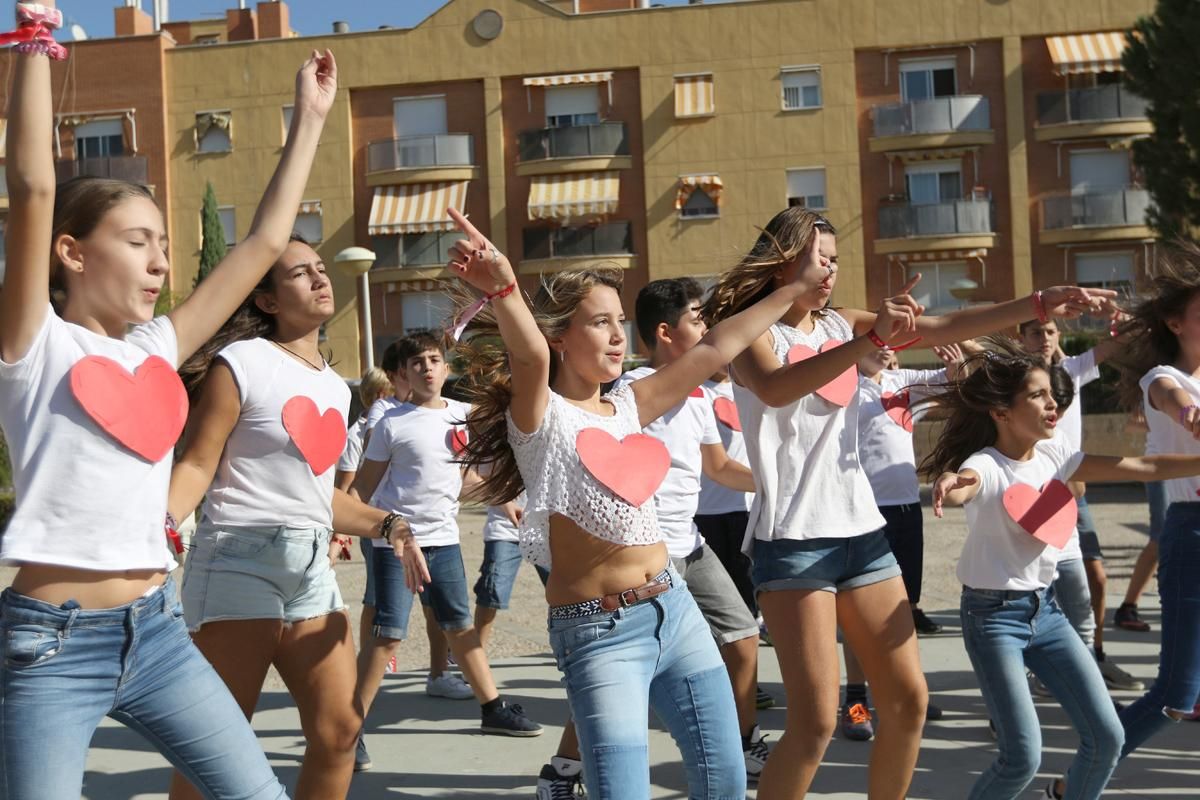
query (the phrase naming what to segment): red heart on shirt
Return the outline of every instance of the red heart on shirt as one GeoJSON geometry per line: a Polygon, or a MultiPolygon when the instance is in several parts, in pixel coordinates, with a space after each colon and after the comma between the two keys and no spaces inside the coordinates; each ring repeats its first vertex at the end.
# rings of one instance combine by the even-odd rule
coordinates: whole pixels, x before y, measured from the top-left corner
{"type": "Polygon", "coordinates": [[[670,466],[670,456],[664,444],[656,438],[643,434],[630,434],[619,441],[606,431],[596,428],[583,428],[576,436],[576,450],[582,464],[592,477],[618,497],[635,507],[639,507],[652,497],[665,478],[670,466]]]}
{"type": "Polygon", "coordinates": [[[701,387],[696,387],[689,393],[688,398],[704,398],[704,393],[701,387]]]}
{"type": "Polygon", "coordinates": [[[467,437],[466,430],[462,428],[456,427],[450,430],[448,434],[448,445],[452,453],[457,456],[465,450],[467,443],[467,437]]]}
{"type": "Polygon", "coordinates": [[[883,408],[887,415],[908,432],[913,432],[913,418],[910,408],[910,397],[908,389],[897,393],[887,392],[882,393],[881,400],[883,408]]]}
{"type": "Polygon", "coordinates": [[[1059,549],[1063,548],[1071,538],[1077,522],[1077,502],[1072,492],[1063,481],[1055,479],[1048,482],[1039,490],[1028,484],[1020,483],[1013,484],[1004,493],[1002,500],[1006,512],[1021,528],[1038,540],[1059,549]]]}
{"type": "MultiPolygon", "coordinates": [[[[855,365],[851,365],[842,373],[816,391],[817,395],[828,402],[841,407],[847,407],[857,390],[857,369],[855,365]]],[[[800,362],[817,355],[818,352],[803,344],[798,344],[790,348],[787,354],[787,360],[789,364],[800,362]]],[[[842,340],[830,339],[821,345],[819,352],[824,353],[843,344],[842,340]]]]}
{"type": "Polygon", "coordinates": [[[282,412],[282,422],[284,427],[315,475],[321,475],[334,465],[344,450],[347,432],[344,418],[337,409],[331,408],[321,414],[312,398],[300,395],[289,399],[284,405],[282,412]]]}
{"type": "Polygon", "coordinates": [[[184,427],[188,411],[188,401],[186,391],[175,369],[162,357],[150,356],[131,373],[114,360],[92,354],[75,363],[70,372],[70,387],[79,405],[99,427],[125,447],[150,462],[157,463],[171,451],[184,427]]]}
{"type": "Polygon", "coordinates": [[[716,418],[723,424],[735,431],[742,431],[742,428],[736,405],[732,400],[724,397],[719,397],[714,400],[713,408],[716,418]]]}

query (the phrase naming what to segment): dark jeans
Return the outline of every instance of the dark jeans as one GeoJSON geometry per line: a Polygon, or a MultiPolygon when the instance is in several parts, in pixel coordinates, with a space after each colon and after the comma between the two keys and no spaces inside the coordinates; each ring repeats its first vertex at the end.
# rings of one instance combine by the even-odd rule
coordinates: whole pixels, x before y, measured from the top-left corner
{"type": "Polygon", "coordinates": [[[915,605],[919,603],[922,585],[923,567],[923,519],[920,503],[880,506],[879,510],[886,520],[884,534],[900,567],[903,581],[909,602],[915,605]]]}
{"type": "Polygon", "coordinates": [[[748,512],[731,512],[723,514],[698,515],[693,518],[708,547],[713,551],[732,579],[740,595],[752,614],[756,617],[759,613],[751,579],[751,561],[741,550],[749,518],[748,512]]]}

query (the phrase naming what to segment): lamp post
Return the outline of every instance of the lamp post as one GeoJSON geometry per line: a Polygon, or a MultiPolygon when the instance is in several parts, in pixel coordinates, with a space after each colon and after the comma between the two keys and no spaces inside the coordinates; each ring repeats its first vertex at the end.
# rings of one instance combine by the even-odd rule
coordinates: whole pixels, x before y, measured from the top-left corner
{"type": "Polygon", "coordinates": [[[376,254],[366,248],[354,246],[344,249],[335,256],[334,263],[358,279],[358,292],[360,336],[364,343],[365,370],[374,366],[374,360],[370,294],[368,274],[376,259],[376,254]]]}
{"type": "Polygon", "coordinates": [[[973,298],[979,287],[976,282],[968,278],[960,278],[953,283],[948,290],[950,294],[958,300],[964,305],[973,298]]]}

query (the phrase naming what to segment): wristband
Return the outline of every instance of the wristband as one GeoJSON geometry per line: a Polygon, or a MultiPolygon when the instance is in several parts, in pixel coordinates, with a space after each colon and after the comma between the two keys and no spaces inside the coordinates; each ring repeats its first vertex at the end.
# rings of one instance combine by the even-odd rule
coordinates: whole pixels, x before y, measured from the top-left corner
{"type": "Polygon", "coordinates": [[[179,523],[170,511],[167,511],[165,515],[164,526],[165,533],[176,554],[183,554],[184,548],[180,534],[178,533],[179,523]]]}
{"type": "Polygon", "coordinates": [[[392,544],[391,539],[392,528],[397,520],[401,519],[401,514],[394,512],[390,512],[380,524],[381,537],[389,544],[392,544]]]}
{"type": "Polygon", "coordinates": [[[1200,407],[1194,404],[1189,404],[1189,405],[1181,408],[1179,414],[1179,423],[1184,426],[1187,426],[1186,418],[1189,411],[1200,407]]]}
{"type": "Polygon", "coordinates": [[[884,340],[871,328],[867,333],[868,338],[877,348],[886,349],[888,346],[884,340]]]}
{"type": "Polygon", "coordinates": [[[457,322],[449,332],[456,342],[460,339],[462,334],[469,323],[483,308],[490,301],[506,297],[515,291],[517,284],[515,280],[505,288],[493,293],[485,295],[462,312],[457,322]]]}
{"type": "Polygon", "coordinates": [[[1044,303],[1042,291],[1038,290],[1031,295],[1031,300],[1034,307],[1035,314],[1038,321],[1043,324],[1047,323],[1049,319],[1044,303]]]}
{"type": "Polygon", "coordinates": [[[880,338],[872,328],[867,333],[868,339],[877,347],[883,349],[888,349],[894,352],[898,352],[913,346],[921,341],[922,337],[917,337],[907,342],[897,345],[889,345],[880,338]]]}

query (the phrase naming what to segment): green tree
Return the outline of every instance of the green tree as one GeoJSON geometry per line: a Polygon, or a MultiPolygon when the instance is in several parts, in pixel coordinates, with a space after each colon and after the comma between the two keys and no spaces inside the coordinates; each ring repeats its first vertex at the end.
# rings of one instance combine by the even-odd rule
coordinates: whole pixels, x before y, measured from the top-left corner
{"type": "Polygon", "coordinates": [[[220,219],[216,195],[211,182],[207,182],[202,208],[202,241],[198,272],[194,282],[195,286],[206,277],[226,255],[226,235],[220,219]]]}
{"type": "Polygon", "coordinates": [[[1200,39],[1200,9],[1194,0],[1158,0],[1154,14],[1137,19],[1122,58],[1127,88],[1149,101],[1148,117],[1154,127],[1150,137],[1134,141],[1133,154],[1153,201],[1149,216],[1150,225],[1164,238],[1187,234],[1200,225],[1200,50],[1195,45],[1200,39]]]}

